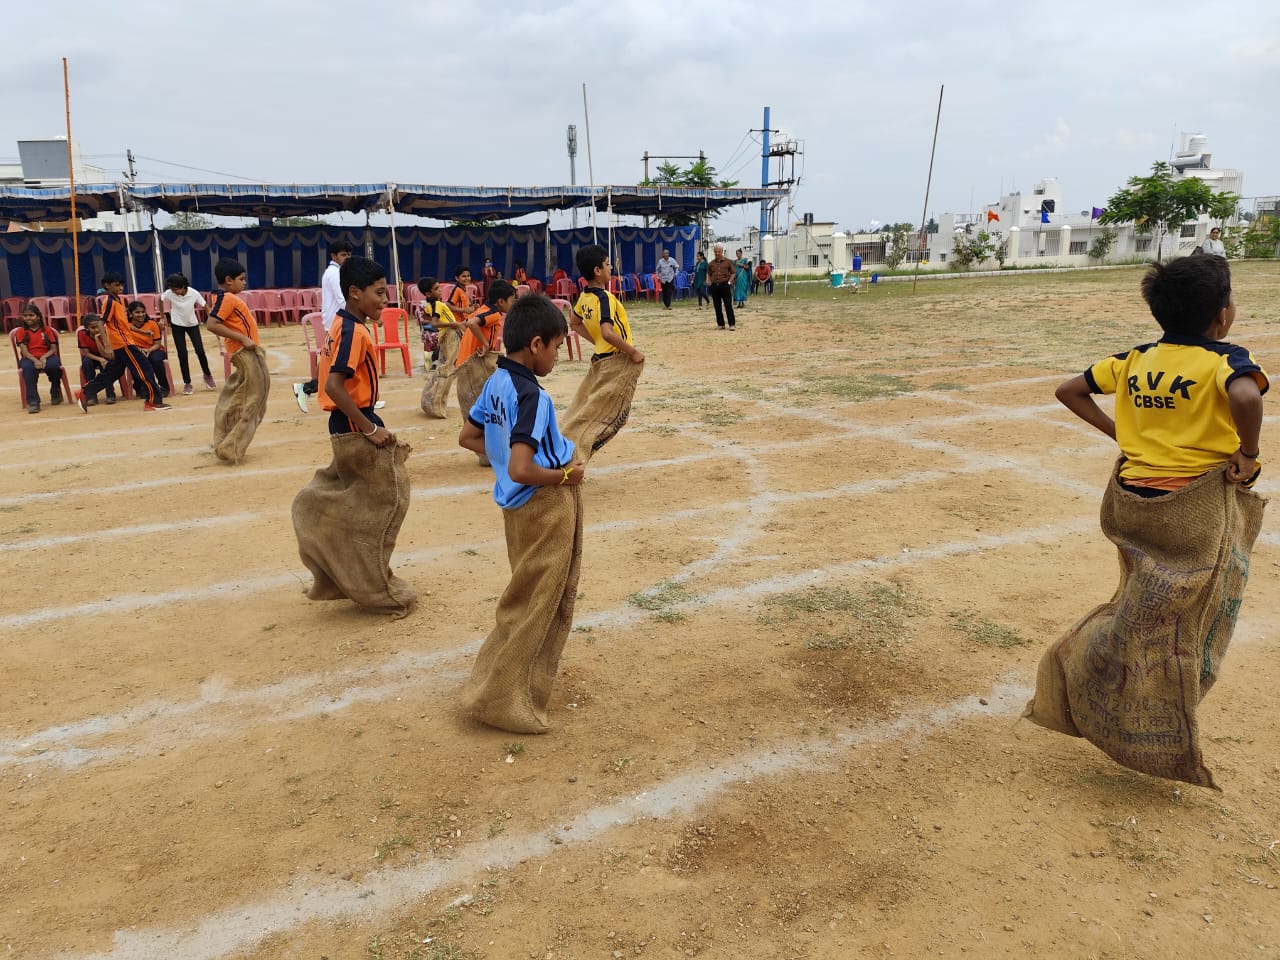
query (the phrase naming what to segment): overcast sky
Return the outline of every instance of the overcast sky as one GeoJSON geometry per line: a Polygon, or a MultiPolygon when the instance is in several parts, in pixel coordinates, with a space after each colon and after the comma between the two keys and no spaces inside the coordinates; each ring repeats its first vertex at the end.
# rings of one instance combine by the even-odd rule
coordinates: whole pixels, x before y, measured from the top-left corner
{"type": "MultiPolygon", "coordinates": [[[[903,3],[819,0],[708,2],[704,0],[548,0],[523,4],[483,0],[339,3],[322,0],[69,2],[13,2],[0,13],[7,54],[0,60],[0,161],[17,157],[16,141],[65,133],[61,57],[69,58],[73,135],[90,163],[121,171],[126,147],[138,154],[139,179],[232,182],[230,175],[271,182],[407,182],[501,186],[569,183],[565,128],[579,125],[578,183],[589,181],[582,84],[587,83],[595,183],[633,184],[643,176],[642,154],[706,154],[720,172],[746,186],[759,186],[762,110],[772,107],[772,125],[804,143],[793,209],[853,229],[873,221],[920,220],[940,84],[946,86],[928,212],[970,211],[1046,176],[1060,179],[1068,211],[1100,205],[1130,176],[1167,157],[1179,130],[1207,134],[1215,165],[1244,170],[1245,195],[1280,195],[1280,127],[1274,102],[1280,87],[1280,4],[1274,0],[1022,3],[972,1],[903,3]]],[[[724,213],[719,230],[730,232],[759,220],[758,206],[724,213]]]]}

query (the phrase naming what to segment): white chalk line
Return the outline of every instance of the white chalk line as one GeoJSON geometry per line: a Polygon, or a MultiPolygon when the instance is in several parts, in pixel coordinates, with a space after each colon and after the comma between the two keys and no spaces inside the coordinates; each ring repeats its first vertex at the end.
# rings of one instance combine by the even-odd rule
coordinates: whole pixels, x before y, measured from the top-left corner
{"type": "Polygon", "coordinates": [[[687,816],[739,786],[801,772],[826,772],[864,749],[898,741],[917,741],[976,718],[991,720],[1019,715],[1034,690],[1010,679],[983,694],[906,712],[891,720],[842,728],[827,736],[779,741],[725,758],[719,756],[708,768],[690,767],[680,774],[652,783],[644,792],[587,808],[554,828],[474,841],[452,857],[400,867],[384,867],[361,877],[358,884],[333,880],[293,884],[288,891],[223,908],[174,928],[116,930],[112,949],[80,956],[81,960],[151,960],[164,955],[187,960],[212,960],[251,949],[269,937],[284,936],[306,924],[368,921],[421,902],[424,896],[467,882],[488,871],[510,869],[525,860],[550,858],[560,851],[589,844],[637,822],[687,816]]]}
{"type": "Polygon", "coordinates": [[[174,522],[157,523],[111,528],[84,534],[40,537],[9,543],[0,543],[0,553],[13,552],[24,552],[65,547],[77,544],[106,541],[129,537],[136,537],[178,531],[189,531],[227,526],[259,519],[264,513],[240,513],[216,516],[192,518],[174,522]]]}
{"type": "MultiPolygon", "coordinates": [[[[154,702],[115,715],[94,717],[41,730],[13,740],[0,741],[0,766],[37,763],[67,770],[114,755],[118,750],[102,756],[78,742],[120,731],[143,736],[153,720],[167,726],[175,715],[185,719],[179,734],[186,736],[199,731],[191,716],[199,712],[229,704],[239,712],[254,704],[264,710],[263,722],[276,722],[281,704],[295,703],[299,697],[335,684],[333,673],[299,677],[226,696],[215,686],[209,686],[198,699],[181,704],[154,702]]],[[[734,587],[723,588],[672,607],[690,611],[715,606],[740,608],[743,600],[753,600],[821,584],[828,579],[882,572],[1003,547],[1054,541],[1097,524],[1080,520],[1065,524],[1056,524],[1003,536],[988,536],[890,555],[847,562],[794,574],[770,577],[734,587]]],[[[403,655],[385,663],[340,674],[338,682],[349,686],[367,678],[379,678],[405,670],[420,659],[437,667],[468,657],[478,648],[481,638],[474,637],[463,645],[430,654],[403,655]]],[[[574,619],[576,627],[621,627],[649,620],[653,614],[626,603],[613,609],[574,619]]],[[[405,676],[403,685],[412,685],[421,697],[430,689],[431,677],[405,676]]],[[[135,756],[159,752],[158,744],[136,742],[129,752],[135,756]]],[[[399,689],[393,682],[387,689],[399,689]]],[[[326,710],[340,709],[332,704],[326,710]]]]}

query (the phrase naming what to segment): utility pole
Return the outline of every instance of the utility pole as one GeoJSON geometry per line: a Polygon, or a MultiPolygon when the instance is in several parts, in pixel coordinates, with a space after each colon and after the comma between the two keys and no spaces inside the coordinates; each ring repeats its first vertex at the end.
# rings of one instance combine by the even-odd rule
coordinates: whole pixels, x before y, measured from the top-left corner
{"type": "MultiPolygon", "coordinates": [[[[570,186],[576,186],[575,160],[577,153],[577,129],[575,124],[569,124],[567,130],[567,147],[570,166],[570,186]]],[[[572,224],[575,231],[578,226],[578,211],[576,205],[572,209],[572,224]]]]}
{"type": "MultiPolygon", "coordinates": [[[[128,170],[124,173],[131,187],[136,186],[136,170],[135,157],[130,147],[126,149],[126,155],[128,170]]],[[[137,225],[137,229],[141,230],[141,223],[140,214],[138,214],[137,225]]],[[[126,213],[126,232],[129,228],[128,217],[126,213]]]]}

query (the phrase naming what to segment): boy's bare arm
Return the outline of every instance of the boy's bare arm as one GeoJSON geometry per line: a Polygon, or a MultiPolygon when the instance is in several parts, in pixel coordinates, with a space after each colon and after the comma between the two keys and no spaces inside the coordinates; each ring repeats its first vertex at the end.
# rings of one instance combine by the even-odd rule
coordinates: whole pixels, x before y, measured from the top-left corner
{"type": "Polygon", "coordinates": [[[517,442],[512,444],[508,468],[508,474],[513,481],[532,486],[574,486],[582,484],[585,474],[585,464],[581,461],[575,461],[570,467],[558,469],[544,467],[534,462],[535,449],[524,442],[517,442]]]}
{"type": "Polygon", "coordinates": [[[609,321],[601,322],[601,338],[630,358],[635,363],[644,362],[644,354],[628,342],[616,332],[614,324],[609,321]]]}
{"type": "Polygon", "coordinates": [[[1240,448],[1233,453],[1228,462],[1227,480],[1234,483],[1246,481],[1256,472],[1263,412],[1263,402],[1261,392],[1255,379],[1251,376],[1239,376],[1228,386],[1228,397],[1230,412],[1240,439],[1240,448]]]}
{"type": "Polygon", "coordinates": [[[1116,440],[1115,421],[1099,407],[1094,399],[1087,380],[1083,375],[1078,375],[1066,381],[1057,388],[1055,395],[1058,400],[1079,418],[1098,429],[1112,439],[1116,440]]]}
{"type": "Polygon", "coordinates": [[[485,452],[483,431],[469,420],[468,420],[464,411],[464,418],[458,441],[460,446],[482,456],[485,452]]]}
{"type": "Polygon", "coordinates": [[[226,339],[237,341],[246,349],[254,350],[258,345],[248,336],[232,329],[227,326],[216,317],[210,316],[206,324],[207,329],[211,332],[226,339]]]}

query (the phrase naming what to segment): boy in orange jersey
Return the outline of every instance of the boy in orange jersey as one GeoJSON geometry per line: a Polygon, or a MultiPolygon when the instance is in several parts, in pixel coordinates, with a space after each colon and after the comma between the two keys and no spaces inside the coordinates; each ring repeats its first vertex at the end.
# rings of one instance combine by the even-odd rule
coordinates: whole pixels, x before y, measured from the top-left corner
{"type": "MultiPolygon", "coordinates": [[[[503,319],[515,301],[515,290],[506,280],[495,280],[490,283],[485,305],[470,315],[463,324],[465,328],[454,365],[459,368],[474,355],[484,356],[488,351],[501,352],[503,319]]],[[[464,415],[469,406],[463,409],[464,415]]]]}
{"type": "Polygon", "coordinates": [[[75,394],[77,404],[84,413],[96,400],[96,394],[115,382],[127,368],[133,376],[135,390],[144,398],[144,411],[164,411],[172,408],[164,401],[150,364],[138,345],[137,335],[129,323],[123,298],[123,277],[116,273],[103,273],[101,283],[108,297],[103,309],[103,323],[113,355],[102,371],[75,394]]]}
{"type": "Polygon", "coordinates": [[[135,333],[138,348],[144,354],[163,397],[169,393],[167,372],[165,366],[167,355],[163,347],[163,340],[160,328],[156,321],[148,317],[145,305],[139,301],[132,301],[127,307],[129,322],[135,333]]]}
{"type": "Polygon", "coordinates": [[[383,447],[395,440],[375,410],[379,388],[377,357],[370,325],[386,305],[387,291],[384,268],[368,258],[352,256],[340,268],[340,281],[347,298],[345,308],[338,311],[320,355],[318,384],[321,408],[330,412],[329,431],[331,435],[359,432],[376,446],[383,447]]]}
{"type": "Polygon", "coordinates": [[[222,290],[214,295],[206,325],[209,331],[226,340],[226,349],[234,367],[232,374],[226,381],[215,409],[214,426],[214,449],[219,458],[237,464],[243,456],[265,412],[270,383],[256,321],[252,311],[239,295],[247,286],[246,270],[238,260],[223,258],[215,264],[215,277],[222,290]]]}

